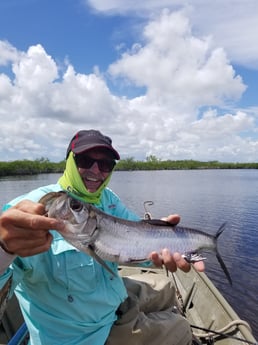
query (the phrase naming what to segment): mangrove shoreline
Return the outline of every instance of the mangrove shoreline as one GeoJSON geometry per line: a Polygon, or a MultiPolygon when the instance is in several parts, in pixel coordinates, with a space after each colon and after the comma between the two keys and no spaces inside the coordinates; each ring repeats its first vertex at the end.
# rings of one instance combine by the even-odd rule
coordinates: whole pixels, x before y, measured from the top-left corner
{"type": "MultiPolygon", "coordinates": [[[[210,161],[206,162],[194,160],[169,160],[163,161],[151,156],[146,159],[146,161],[137,161],[133,158],[129,158],[119,161],[114,170],[121,171],[153,170],[182,170],[205,169],[258,169],[258,162],[250,163],[236,163],[228,162],[210,161]]],[[[51,162],[45,158],[33,160],[18,160],[7,162],[0,162],[0,177],[20,175],[30,175],[46,173],[62,173],[65,168],[65,160],[58,162],[51,162]]]]}

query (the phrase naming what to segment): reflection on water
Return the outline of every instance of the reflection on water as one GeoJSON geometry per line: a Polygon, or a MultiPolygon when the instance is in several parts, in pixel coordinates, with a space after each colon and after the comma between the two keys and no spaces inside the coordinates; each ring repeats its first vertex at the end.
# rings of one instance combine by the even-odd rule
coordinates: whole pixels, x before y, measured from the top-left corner
{"type": "MultiPolygon", "coordinates": [[[[258,170],[188,170],[182,171],[114,172],[110,186],[121,198],[127,206],[142,216],[144,211],[143,202],[151,199],[155,204],[149,208],[153,216],[157,218],[173,213],[181,214],[181,221],[183,225],[200,228],[210,233],[215,234],[220,225],[226,221],[227,225],[218,243],[220,252],[231,274],[233,282],[233,288],[229,285],[216,259],[215,255],[209,254],[206,265],[208,275],[241,317],[250,322],[254,331],[256,338],[258,338],[257,312],[258,308],[257,290],[258,282],[258,257],[257,253],[258,235],[258,170]]],[[[0,179],[0,201],[1,205],[13,198],[39,186],[54,183],[58,180],[60,174],[43,174],[41,175],[0,179]]]]}

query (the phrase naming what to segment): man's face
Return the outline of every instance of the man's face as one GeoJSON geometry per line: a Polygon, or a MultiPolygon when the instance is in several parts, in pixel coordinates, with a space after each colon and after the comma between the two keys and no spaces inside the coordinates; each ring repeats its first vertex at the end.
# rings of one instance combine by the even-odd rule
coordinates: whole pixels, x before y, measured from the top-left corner
{"type": "Polygon", "coordinates": [[[88,191],[92,193],[96,191],[106,179],[109,176],[115,165],[115,161],[110,154],[108,150],[97,148],[98,149],[93,149],[77,155],[75,155],[75,161],[79,172],[86,187],[88,191]]]}

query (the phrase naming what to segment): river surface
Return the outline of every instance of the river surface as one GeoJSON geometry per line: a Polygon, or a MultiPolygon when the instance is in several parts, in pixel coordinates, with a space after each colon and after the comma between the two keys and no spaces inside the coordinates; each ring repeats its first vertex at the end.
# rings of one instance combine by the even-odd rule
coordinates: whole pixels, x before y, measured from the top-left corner
{"type": "MultiPolygon", "coordinates": [[[[214,235],[222,223],[227,222],[227,226],[218,242],[219,250],[233,279],[233,284],[231,288],[213,254],[207,254],[206,273],[239,315],[243,319],[251,324],[254,335],[258,340],[258,248],[258,170],[190,170],[176,171],[147,171],[125,172],[114,172],[109,186],[119,195],[126,205],[140,215],[144,213],[143,203],[148,200],[153,201],[153,205],[148,207],[154,218],[158,218],[169,214],[176,213],[180,215],[182,225],[199,228],[214,235]]],[[[0,205],[2,205],[15,197],[40,186],[55,183],[60,175],[56,174],[43,174],[30,176],[0,178],[0,205]]]]}

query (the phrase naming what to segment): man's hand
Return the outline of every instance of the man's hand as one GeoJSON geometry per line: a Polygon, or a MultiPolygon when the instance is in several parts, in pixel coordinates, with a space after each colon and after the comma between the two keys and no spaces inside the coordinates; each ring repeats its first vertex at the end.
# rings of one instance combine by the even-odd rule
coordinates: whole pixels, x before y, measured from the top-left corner
{"type": "Polygon", "coordinates": [[[62,230],[63,224],[55,219],[49,218],[44,216],[45,212],[44,206],[41,204],[32,202],[28,200],[23,200],[15,206],[2,213],[0,217],[0,242],[2,247],[9,253],[18,255],[22,257],[34,255],[48,250],[51,244],[52,236],[49,232],[50,229],[62,230]]]}
{"type": "MultiPolygon", "coordinates": [[[[168,249],[164,248],[161,253],[153,252],[151,253],[150,257],[154,264],[158,267],[162,267],[163,265],[171,272],[175,272],[178,268],[184,271],[185,272],[189,272],[191,268],[191,265],[186,261],[184,259],[180,254],[181,253],[174,252],[176,253],[170,253],[168,249]]],[[[180,216],[178,215],[171,215],[167,217],[162,219],[163,220],[168,222],[174,225],[178,224],[180,220],[180,216]]],[[[203,261],[200,261],[193,264],[196,269],[197,270],[201,272],[205,270],[205,266],[203,261]]]]}

